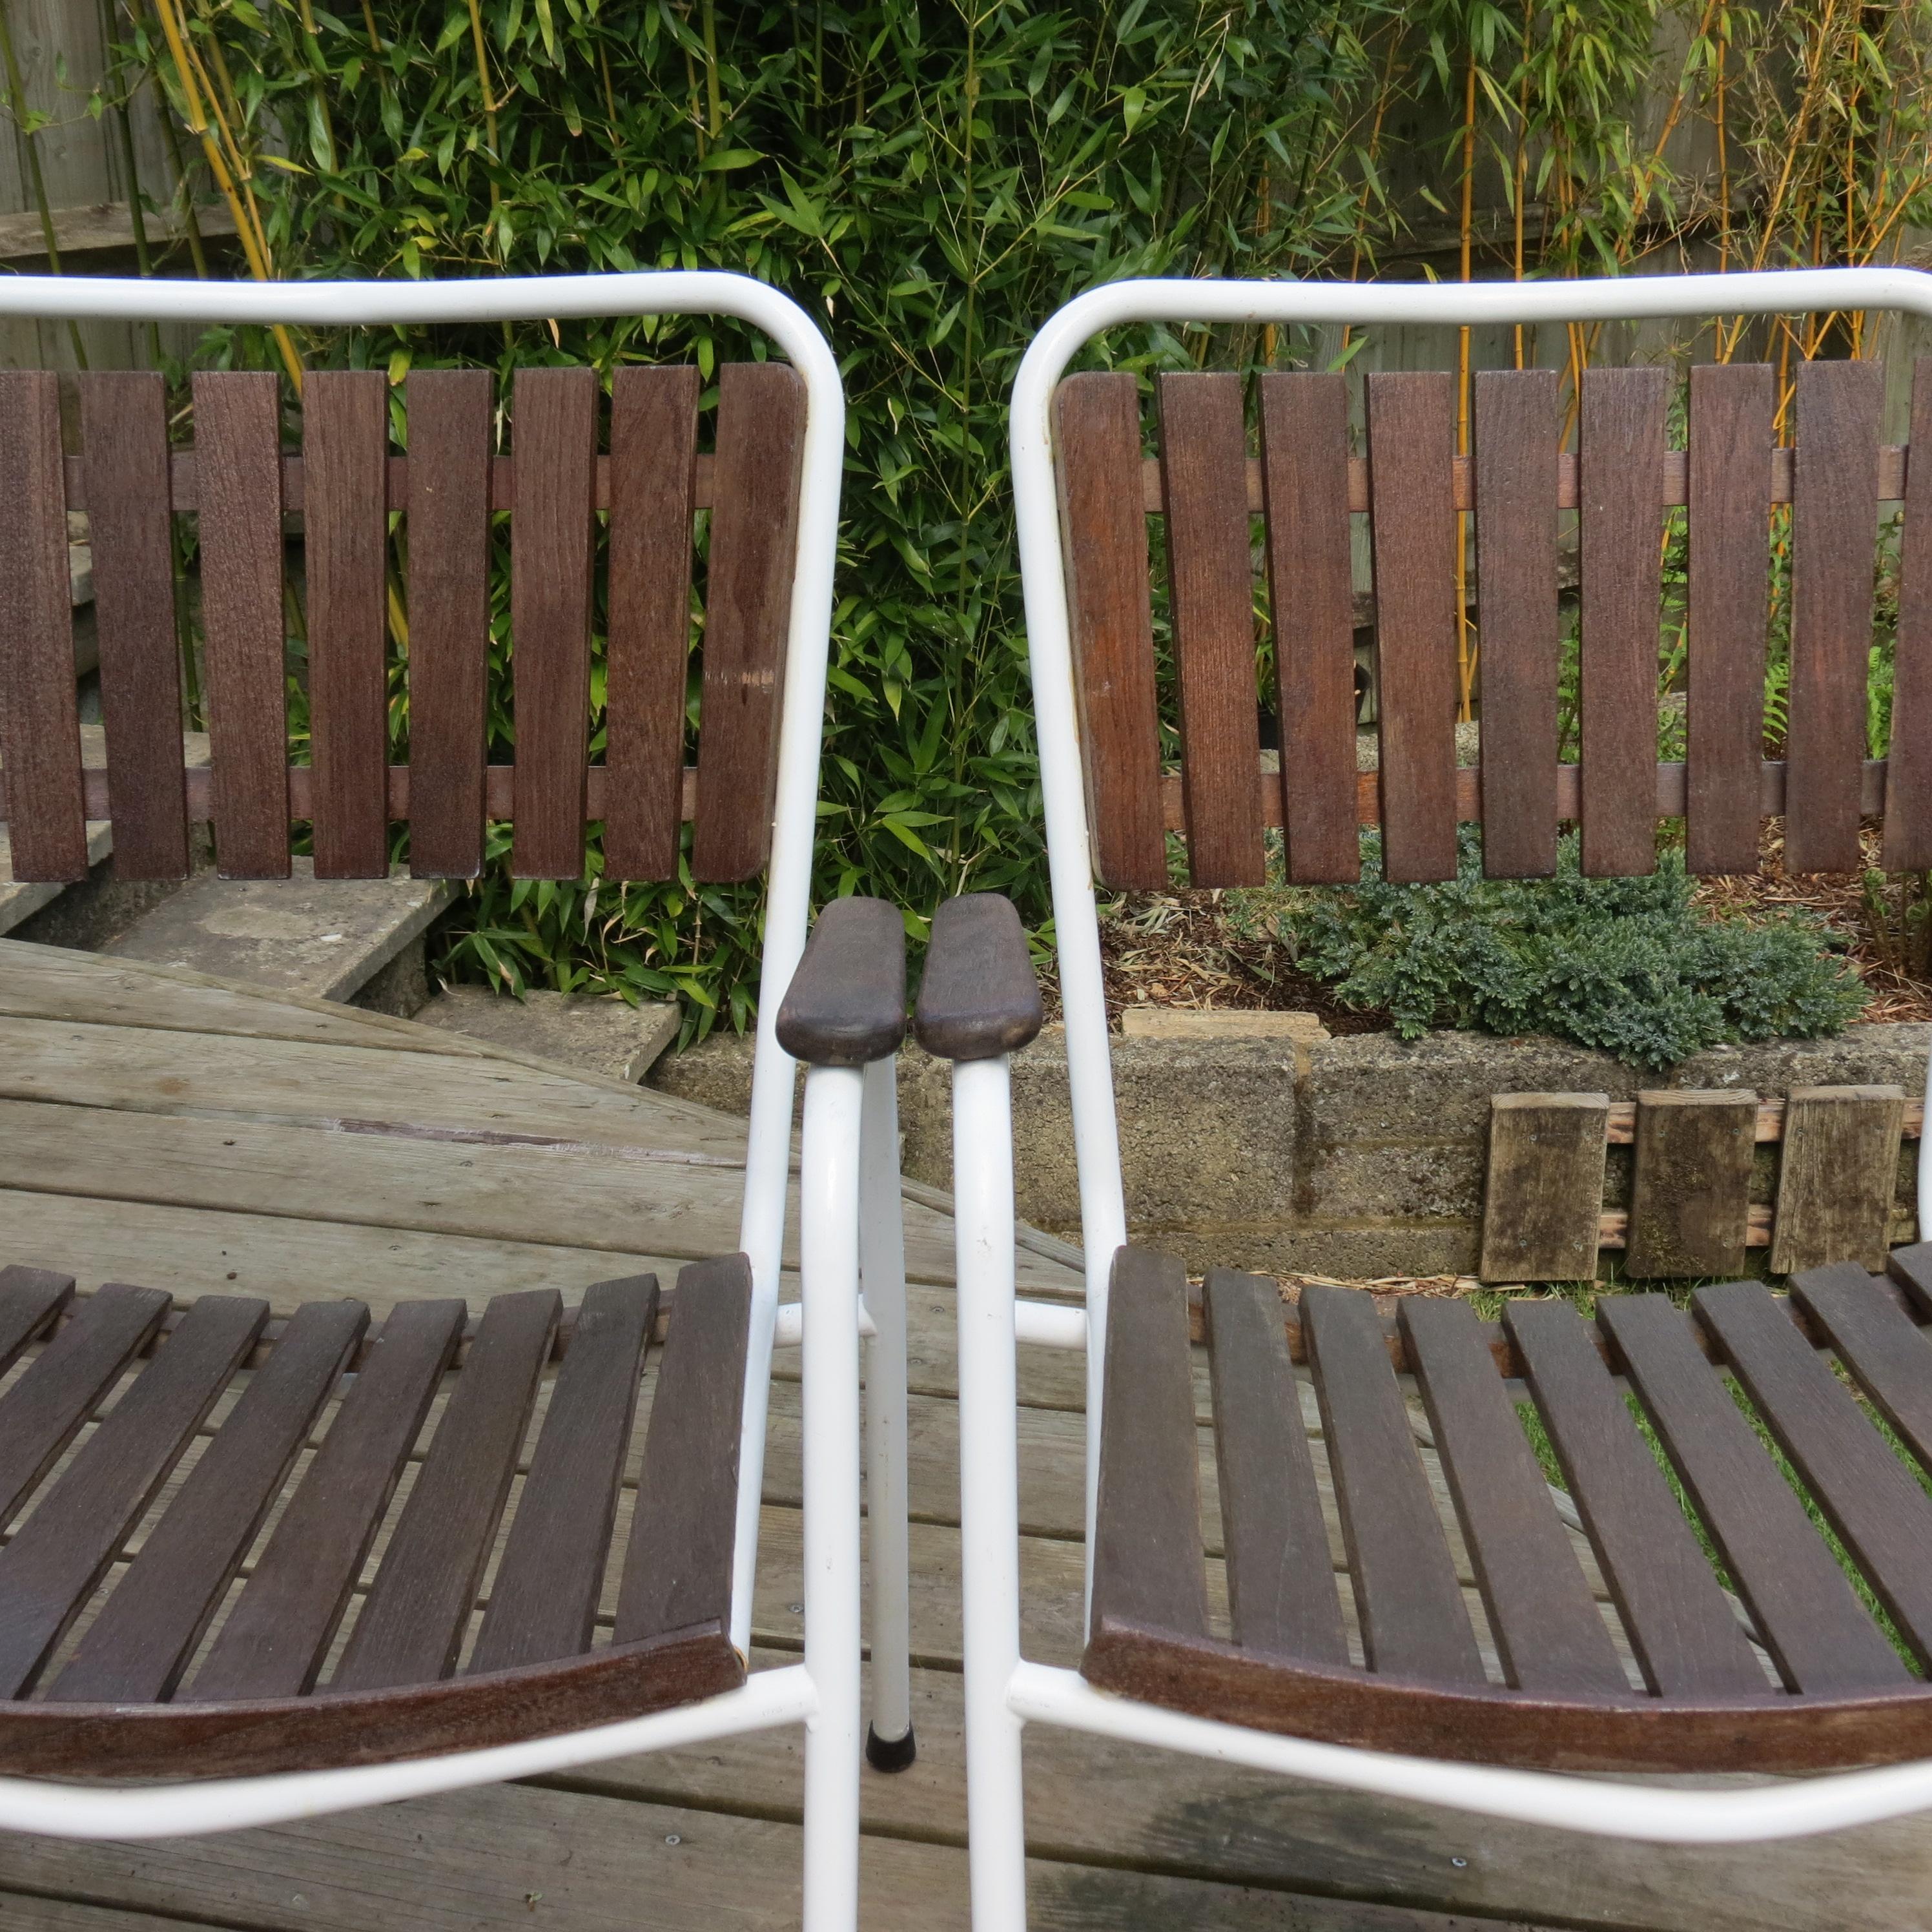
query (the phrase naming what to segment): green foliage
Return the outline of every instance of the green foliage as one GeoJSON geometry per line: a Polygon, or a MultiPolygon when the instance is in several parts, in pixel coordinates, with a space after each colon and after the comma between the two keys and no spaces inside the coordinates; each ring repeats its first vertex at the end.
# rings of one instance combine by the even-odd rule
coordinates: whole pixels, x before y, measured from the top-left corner
{"type": "Polygon", "coordinates": [[[1330,983],[1348,1004],[1387,1010],[1404,1038],[1443,1025],[1508,1035],[1547,1034],[1609,1052],[1633,1065],[1660,1069],[1717,1042],[1835,1033],[1858,1014],[1866,995],[1818,922],[1798,916],[1760,922],[1711,916],[1694,908],[1680,851],[1664,850],[1651,878],[1629,880],[1582,877],[1575,834],[1560,842],[1557,875],[1546,880],[1490,880],[1482,876],[1479,832],[1463,828],[1456,879],[1432,885],[1391,885],[1381,879],[1378,837],[1365,833],[1363,880],[1357,886],[1231,893],[1230,916],[1238,930],[1271,936],[1288,949],[1299,970],[1330,983]]]}

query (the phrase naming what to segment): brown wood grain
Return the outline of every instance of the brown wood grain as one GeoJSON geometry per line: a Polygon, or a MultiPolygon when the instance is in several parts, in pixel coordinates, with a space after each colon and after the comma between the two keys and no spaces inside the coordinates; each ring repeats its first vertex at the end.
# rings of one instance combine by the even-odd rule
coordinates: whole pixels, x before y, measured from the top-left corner
{"type": "MultiPolygon", "coordinates": [[[[1887,776],[1882,863],[1887,871],[1932,869],[1932,456],[1926,456],[1907,474],[1900,564],[1900,579],[1887,776]]],[[[1922,452],[1932,452],[1932,356],[1915,364],[1911,406],[1911,444],[1922,452]]]]}
{"type": "Polygon", "coordinates": [[[1688,401],[1688,782],[1686,859],[1689,870],[1700,874],[1755,872],[1759,868],[1760,810],[1756,775],[1762,756],[1763,698],[1768,586],[1770,491],[1764,454],[1773,442],[1774,376],[1768,364],[1706,364],[1692,368],[1688,401]]]}
{"type": "Polygon", "coordinates": [[[1838,1261],[1853,1261],[1874,1270],[1885,1265],[1904,1110],[1903,1089],[1891,1085],[1796,1088],[1786,1100],[1771,1267],[1778,1274],[1792,1274],[1838,1261]]]}
{"type": "Polygon", "coordinates": [[[490,452],[493,382],[488,370],[412,372],[406,383],[408,436],[412,452],[405,528],[409,569],[410,864],[416,877],[472,878],[481,872],[483,854],[487,692],[489,667],[490,452]]]}
{"type": "Polygon", "coordinates": [[[1474,380],[1474,412],[1484,865],[1486,875],[1501,878],[1546,877],[1556,868],[1558,656],[1561,645],[1554,474],[1562,433],[1557,373],[1551,370],[1479,371],[1474,380]]]}
{"type": "Polygon", "coordinates": [[[1859,769],[1866,751],[1866,697],[1878,497],[1877,452],[1885,373],[1876,362],[1803,362],[1796,377],[1796,465],[1792,516],[1791,625],[1785,861],[1792,872],[1852,872],[1861,866],[1859,769]]]}
{"type": "Polygon", "coordinates": [[[306,494],[304,515],[315,875],[319,878],[379,878],[388,876],[386,628],[387,517],[384,472],[388,437],[387,378],[380,370],[314,370],[304,383],[302,416],[306,494]]]}
{"type": "Polygon", "coordinates": [[[270,878],[289,877],[289,785],[286,764],[278,378],[268,372],[196,372],[192,382],[200,495],[199,518],[206,702],[210,740],[212,819],[219,870],[226,878],[270,878]]]}
{"type": "Polygon", "coordinates": [[[1288,879],[1297,883],[1354,883],[1360,875],[1360,854],[1355,804],[1357,737],[1350,520],[1347,502],[1348,390],[1344,375],[1302,372],[1264,374],[1259,385],[1262,472],[1280,734],[1280,806],[1288,879]]]}
{"type": "Polygon", "coordinates": [[[189,871],[179,651],[177,638],[164,379],[155,371],[115,371],[87,374],[79,379],[80,419],[89,503],[89,538],[116,878],[180,879],[189,871]]]}
{"type": "Polygon", "coordinates": [[[52,371],[0,370],[0,779],[5,788],[14,880],[64,883],[85,878],[88,870],[75,686],[58,381],[52,371]]]}
{"type": "Polygon", "coordinates": [[[1591,1279],[1594,1276],[1605,1168],[1608,1095],[1532,1092],[1496,1095],[1492,1102],[1480,1274],[1484,1282],[1508,1282],[1591,1279]]]}
{"type": "Polygon", "coordinates": [[[1743,1269],[1748,1235],[1751,1171],[1757,1131],[1758,1096],[1749,1090],[1655,1090],[1640,1093],[1636,1105],[1636,1146],[1631,1206],[1623,1264],[1624,1275],[1634,1280],[1735,1274],[1743,1269]]]}
{"type": "Polygon", "coordinates": [[[1454,448],[1454,380],[1449,374],[1376,372],[1367,378],[1367,417],[1373,486],[1372,549],[1376,604],[1376,659],[1380,758],[1378,776],[1384,876],[1393,882],[1451,879],[1456,866],[1455,722],[1456,628],[1454,589],[1457,526],[1448,488],[1454,448]]]}
{"type": "Polygon", "coordinates": [[[1147,532],[1134,488],[1142,444],[1138,382],[1128,372],[1087,372],[1065,379],[1055,392],[1054,424],[1057,477],[1066,556],[1066,590],[1093,862],[1099,879],[1115,889],[1158,888],[1168,882],[1147,532]]]}
{"type": "Polygon", "coordinates": [[[1662,503],[1660,475],[1668,405],[1669,374],[1661,368],[1589,369],[1583,373],[1580,435],[1582,598],[1581,656],[1581,870],[1590,876],[1641,876],[1655,869],[1655,826],[1648,772],[1656,757],[1662,503]]]}
{"type": "Polygon", "coordinates": [[[1818,1340],[1832,1348],[1876,1408],[1922,1463],[1932,1460],[1932,1340],[1896,1298],[1896,1291],[1886,1277],[1873,1276],[1855,1263],[1842,1262],[1795,1275],[1788,1283],[1791,1302],[1810,1322],[1818,1340]]]}
{"type": "Polygon", "coordinates": [[[694,367],[620,368],[613,379],[608,604],[607,794],[604,845],[604,875],[615,880],[663,880],[676,874],[681,827],[687,670],[690,651],[693,502],[700,376],[694,367]]]}
{"type": "Polygon", "coordinates": [[[692,843],[693,874],[703,881],[749,878],[764,866],[770,850],[796,542],[806,403],[802,381],[788,364],[770,362],[725,364],[719,368],[715,506],[712,512],[706,594],[697,805],[692,843]]]}
{"type": "Polygon", "coordinates": [[[590,634],[594,526],[593,488],[600,390],[596,372],[590,368],[523,368],[516,375],[511,430],[528,489],[523,505],[512,517],[512,630],[517,779],[512,865],[514,877],[577,879],[583,874],[589,728],[590,634]]]}
{"type": "Polygon", "coordinates": [[[1252,581],[1244,484],[1245,436],[1242,381],[1237,374],[1190,371],[1158,377],[1161,452],[1166,497],[1166,532],[1190,875],[1197,887],[1261,884],[1265,874],[1262,835],[1252,788],[1242,781],[1259,760],[1252,581]]]}
{"type": "Polygon", "coordinates": [[[11,1367],[29,1342],[63,1319],[72,1306],[74,1283],[71,1276],[36,1268],[10,1265],[0,1268],[0,1375],[11,1367]]]}

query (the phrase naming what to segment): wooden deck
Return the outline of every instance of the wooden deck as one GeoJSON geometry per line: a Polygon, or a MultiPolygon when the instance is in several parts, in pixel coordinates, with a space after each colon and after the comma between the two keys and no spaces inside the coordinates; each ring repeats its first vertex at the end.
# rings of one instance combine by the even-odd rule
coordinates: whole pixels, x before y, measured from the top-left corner
{"type": "MultiPolygon", "coordinates": [[[[164,1287],[181,1298],[224,1288],[265,1295],[284,1313],[307,1298],[354,1292],[379,1312],[397,1298],[554,1285],[573,1301],[588,1282],[735,1246],[742,1124],[700,1108],[350,1008],[270,1000],[196,976],[0,940],[0,1259],[164,1287]]],[[[1909,1821],[1784,1846],[1702,1852],[1621,1845],[1236,1773],[1049,1731],[1030,1737],[1027,1764],[1036,1928],[1180,1927],[1215,1932],[1468,1932],[1477,1924],[1734,1932],[1848,1927],[1932,1928],[1932,1821],[1909,1821]]],[[[796,1734],[779,1732],[305,1824],[164,1845],[91,1846],[0,1837],[0,1932],[160,1932],[163,1926],[301,1932],[542,1927],[756,1932],[796,1922],[801,1772],[796,1734]]],[[[950,1224],[941,1201],[908,1190],[916,1768],[864,1780],[866,1924],[883,1929],[966,1926],[950,1224]]],[[[1079,1364],[1031,1350],[1022,1355],[1022,1501],[1029,1652],[1060,1663],[1077,1655],[1080,1564],[1079,1364]]],[[[798,1402],[789,1380],[774,1390],[754,1664],[779,1662],[800,1648],[798,1402]]],[[[1064,1246],[1040,1237],[1020,1254],[1022,1291],[1064,1297],[1078,1286],[1064,1246]]],[[[1204,1460],[1211,1590],[1221,1596],[1210,1454],[1204,1460]]]]}

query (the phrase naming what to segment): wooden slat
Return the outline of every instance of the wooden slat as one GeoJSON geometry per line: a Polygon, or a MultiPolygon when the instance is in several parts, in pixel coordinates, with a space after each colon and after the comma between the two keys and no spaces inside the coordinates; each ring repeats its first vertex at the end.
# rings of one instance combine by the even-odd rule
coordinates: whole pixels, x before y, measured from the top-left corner
{"type": "Polygon", "coordinates": [[[1606,1297],[1598,1303],[1598,1319],[1614,1339],[1619,1358],[1728,1569],[1788,1689],[1825,1694],[1904,1682],[1908,1675],[1887,1639],[1866,1613],[1796,1495],[1764,1450],[1720,1376],[1704,1358],[1683,1314],[1663,1294],[1606,1297]]]}
{"type": "Polygon", "coordinates": [[[169,1297],[160,1291],[110,1282],[100,1288],[56,1334],[18,1382],[0,1398],[0,1525],[13,1516],[134,1355],[154,1338],[168,1309],[169,1297]]]}
{"type": "Polygon", "coordinates": [[[1094,866],[1100,880],[1115,889],[1157,889],[1168,880],[1162,808],[1159,724],[1145,524],[1132,488],[1142,449],[1138,381],[1128,372],[1088,372],[1063,380],[1054,398],[1056,465],[1066,560],[1066,590],[1094,866]]]}
{"type": "Polygon", "coordinates": [[[133,1702],[164,1700],[172,1694],[368,1322],[368,1310],[358,1301],[310,1302],[296,1312],[140,1551],[46,1694],[52,1701],[133,1702]]]}
{"type": "Polygon", "coordinates": [[[28,1342],[71,1304],[74,1283],[71,1276],[38,1268],[10,1265],[0,1269],[0,1375],[12,1366],[28,1342]]]}
{"type": "Polygon", "coordinates": [[[1903,1090],[1895,1085],[1794,1088],[1786,1100],[1771,1268],[1775,1274],[1792,1274],[1834,1262],[1851,1259],[1874,1271],[1885,1265],[1904,1110],[1903,1090]]]}
{"type": "Polygon", "coordinates": [[[302,412],[306,490],[304,515],[315,876],[320,878],[385,878],[388,874],[386,632],[387,512],[382,507],[388,430],[387,379],[380,370],[313,371],[304,383],[302,412]]]}
{"type": "Polygon", "coordinates": [[[618,1644],[645,1640],[711,1622],[729,1630],[738,1491],[738,1461],[752,1300],[750,1263],[742,1254],[699,1262],[681,1270],[654,1392],[613,1636],[618,1644]]]}
{"type": "Polygon", "coordinates": [[[56,1645],[79,1612],[266,1322],[268,1304],[257,1298],[215,1294],[200,1300],[134,1382],[0,1554],[0,1600],[7,1607],[0,1624],[0,1696],[16,1697],[31,1688],[56,1645]]]}
{"type": "Polygon", "coordinates": [[[465,1304],[452,1299],[399,1303],[337,1409],[321,1448],[302,1478],[236,1603],[188,1686],[193,1700],[304,1695],[313,1684],[442,1374],[452,1360],[461,1332],[465,1304]]]}
{"type": "Polygon", "coordinates": [[[1220,1504],[1234,1640],[1246,1649],[1346,1666],[1348,1653],[1298,1384],[1288,1354],[1280,1288],[1274,1279],[1220,1268],[1209,1270],[1204,1289],[1220,1504]]]}
{"type": "Polygon", "coordinates": [[[1360,878],[1360,856],[1355,805],[1357,737],[1351,539],[1346,495],[1348,433],[1347,379],[1340,374],[1265,374],[1258,384],[1270,605],[1276,655],[1280,802],[1288,878],[1294,883],[1354,883],[1360,878]]]}
{"type": "Polygon", "coordinates": [[[1624,1672],[1474,1311],[1466,1303],[1416,1297],[1402,1300],[1398,1317],[1508,1682],[1515,1688],[1552,1695],[1620,1694],[1628,1688],[1624,1672]]]}
{"type": "Polygon", "coordinates": [[[180,879],[189,871],[179,651],[177,638],[164,379],[155,371],[116,371],[83,374],[79,380],[80,417],[88,499],[92,567],[116,879],[180,879]]]}
{"type": "Polygon", "coordinates": [[[1375,372],[1366,380],[1367,417],[1374,489],[1372,547],[1376,607],[1376,652],[1383,871],[1391,882],[1451,879],[1456,866],[1455,716],[1457,613],[1454,599],[1458,530],[1448,488],[1454,441],[1454,384],[1448,374],[1375,372]]]}
{"type": "Polygon", "coordinates": [[[50,371],[0,371],[0,776],[6,791],[14,880],[63,882],[86,878],[88,862],[76,710],[57,376],[50,371]]]}
{"type": "Polygon", "coordinates": [[[1244,484],[1245,433],[1241,378],[1232,374],[1190,372],[1158,377],[1169,586],[1190,880],[1198,887],[1262,884],[1264,877],[1264,850],[1253,788],[1243,780],[1259,761],[1252,581],[1244,484]]]}
{"type": "Polygon", "coordinates": [[[1774,440],[1773,373],[1768,364],[1701,364],[1691,369],[1688,408],[1688,766],[1687,865],[1696,874],[1756,872],[1760,827],[1757,774],[1762,753],[1762,707],[1768,600],[1769,476],[1764,456],[1774,440]]]}
{"type": "Polygon", "coordinates": [[[329,1680],[332,1691],[373,1690],[441,1678],[453,1671],[526,1431],[530,1413],[561,1315],[561,1298],[552,1290],[496,1296],[489,1304],[340,1660],[329,1680]]]}
{"type": "Polygon", "coordinates": [[[1888,1422],[1922,1462],[1932,1462],[1932,1340],[1905,1310],[1886,1282],[1874,1277],[1856,1264],[1845,1262],[1792,1276],[1788,1286],[1792,1301],[1824,1336],[1888,1422]]]}
{"type": "Polygon", "coordinates": [[[486,370],[412,372],[405,384],[411,460],[406,526],[409,572],[410,857],[412,874],[425,878],[473,878],[481,873],[483,850],[487,693],[489,667],[489,470],[493,380],[486,370]]]}
{"type": "Polygon", "coordinates": [[[1198,1456],[1185,1273],[1179,1262],[1135,1246],[1122,1246],[1114,1258],[1107,1316],[1096,1534],[1092,1562],[1091,1628],[1096,1636],[1106,1624],[1156,1629],[1181,1636],[1199,1636],[1207,1630],[1207,1597],[1199,1516],[1198,1456]]]}
{"type": "Polygon", "coordinates": [[[1640,876],[1655,869],[1655,832],[1649,773],[1656,758],[1660,574],[1660,466],[1668,403],[1669,374],[1661,368],[1589,369],[1583,373],[1580,440],[1582,601],[1581,660],[1581,870],[1589,876],[1640,876]]]}
{"type": "Polygon", "coordinates": [[[1486,1678],[1442,1525],[1418,1454],[1372,1298],[1359,1290],[1310,1284],[1304,1289],[1299,1308],[1320,1402],[1324,1434],[1369,1668],[1436,1682],[1481,1684],[1486,1678]]]}
{"type": "Polygon", "coordinates": [[[1735,1274],[1742,1270],[1748,1229],[1751,1171],[1758,1127],[1758,1096],[1748,1090],[1654,1090],[1640,1093],[1637,1100],[1634,1172],[1623,1271],[1630,1279],[1735,1274]]]}
{"type": "Polygon", "coordinates": [[[512,634],[517,781],[512,862],[515,877],[577,879],[583,872],[589,726],[590,632],[594,525],[592,498],[600,392],[596,370],[588,368],[523,368],[515,376],[512,430],[527,490],[523,506],[512,518],[512,634]]]}
{"type": "Polygon", "coordinates": [[[278,378],[266,372],[196,372],[193,389],[200,496],[199,518],[205,665],[211,748],[212,817],[219,871],[225,878],[284,878],[290,876],[285,704],[278,378]]]}
{"type": "Polygon", "coordinates": [[[469,1665],[472,1672],[508,1668],[574,1655],[587,1649],[603,1581],[621,1472],[629,1446],[644,1353],[658,1299],[656,1276],[644,1275],[596,1284],[584,1292],[571,1346],[557,1376],[469,1665]]]}
{"type": "Polygon", "coordinates": [[[788,364],[728,364],[719,369],[715,506],[712,512],[707,573],[697,807],[692,847],[693,873],[700,881],[747,879],[760,869],[769,853],[796,540],[806,404],[803,382],[788,364]]]}
{"type": "Polygon", "coordinates": [[[1595,1272],[1598,1219],[1602,1210],[1609,1100],[1604,1094],[1524,1093],[1492,1097],[1480,1274],[1485,1282],[1590,1280],[1595,1272]]]}
{"type": "Polygon", "coordinates": [[[1531,1389],[1648,1686],[1660,1696],[1741,1696],[1768,1690],[1764,1676],[1725,1597],[1580,1318],[1562,1301],[1517,1299],[1504,1304],[1503,1322],[1526,1367],[1531,1389]]]}
{"type": "Polygon", "coordinates": [[[1792,872],[1856,871],[1860,866],[1858,772],[1866,751],[1866,697],[1878,497],[1877,449],[1884,394],[1884,370],[1876,362],[1802,362],[1796,379],[1796,453],[1792,518],[1792,622],[1784,860],[1792,872]]]}
{"type": "Polygon", "coordinates": [[[1729,1365],[1834,1528],[1863,1568],[1876,1593],[1922,1663],[1932,1661],[1932,1501],[1858,1407],[1855,1399],[1760,1284],[1738,1282],[1696,1290],[1693,1306],[1715,1338],[1729,1365]]]}
{"type": "Polygon", "coordinates": [[[604,876],[614,880],[662,880],[676,874],[680,834],[687,664],[690,646],[693,502],[700,375],[694,367],[623,368],[613,378],[608,603],[607,797],[604,848],[604,876]]]}
{"type": "Polygon", "coordinates": [[[1558,679],[1560,626],[1553,478],[1562,430],[1556,370],[1479,371],[1474,384],[1476,526],[1484,871],[1491,878],[1540,877],[1555,872],[1557,836],[1558,679]]]}
{"type": "MultiPolygon", "coordinates": [[[[1887,871],[1932,869],[1932,459],[1926,459],[1906,479],[1887,776],[1882,863],[1887,871]]],[[[1915,364],[1911,408],[1912,444],[1922,451],[1932,451],[1932,357],[1922,357],[1915,364]]]]}

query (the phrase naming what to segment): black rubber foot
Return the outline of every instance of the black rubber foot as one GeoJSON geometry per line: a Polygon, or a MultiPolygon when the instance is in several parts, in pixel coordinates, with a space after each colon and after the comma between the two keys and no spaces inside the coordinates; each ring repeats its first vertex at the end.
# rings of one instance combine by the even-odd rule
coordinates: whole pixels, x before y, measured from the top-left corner
{"type": "Polygon", "coordinates": [[[867,1762],[874,1768],[882,1772],[898,1772],[912,1766],[917,1754],[914,1734],[910,1727],[902,1738],[891,1740],[883,1739],[868,1726],[866,1750],[867,1762]]]}

